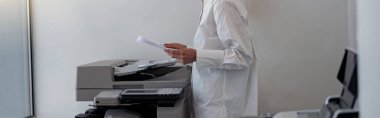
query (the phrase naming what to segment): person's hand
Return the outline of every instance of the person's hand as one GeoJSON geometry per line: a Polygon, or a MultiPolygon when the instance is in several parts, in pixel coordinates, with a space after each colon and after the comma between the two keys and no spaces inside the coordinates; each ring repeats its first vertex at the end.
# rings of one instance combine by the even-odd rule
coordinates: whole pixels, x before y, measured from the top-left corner
{"type": "Polygon", "coordinates": [[[187,46],[182,44],[176,43],[167,43],[163,45],[167,48],[176,49],[183,49],[187,48],[187,46]]]}
{"type": "Polygon", "coordinates": [[[192,48],[186,48],[182,49],[175,50],[171,49],[165,49],[165,52],[170,56],[173,58],[176,58],[178,62],[185,65],[186,64],[192,63],[192,62],[196,61],[196,50],[192,48]]]}
{"type": "Polygon", "coordinates": [[[166,48],[170,48],[169,49],[165,49],[165,52],[170,56],[173,58],[176,58],[179,63],[184,64],[188,64],[193,62],[196,61],[196,50],[191,48],[187,48],[187,46],[182,44],[176,43],[168,43],[164,45],[166,48]]]}

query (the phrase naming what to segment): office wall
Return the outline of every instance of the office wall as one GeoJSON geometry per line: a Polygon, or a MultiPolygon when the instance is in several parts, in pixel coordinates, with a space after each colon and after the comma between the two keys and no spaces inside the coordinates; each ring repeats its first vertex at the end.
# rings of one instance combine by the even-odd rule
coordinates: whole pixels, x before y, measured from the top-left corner
{"type": "Polygon", "coordinates": [[[347,0],[248,0],[250,5],[249,10],[252,16],[253,28],[259,61],[259,112],[263,113],[268,112],[274,112],[286,110],[311,109],[319,109],[328,95],[339,94],[340,87],[336,79],[336,74],[344,52],[344,48],[348,45],[347,14],[347,0]]]}
{"type": "Polygon", "coordinates": [[[348,8],[348,40],[349,38],[348,43],[348,47],[350,47],[352,49],[357,51],[357,25],[356,21],[357,23],[356,16],[357,18],[356,7],[356,0],[347,0],[348,8]]]}
{"type": "Polygon", "coordinates": [[[189,44],[191,43],[196,30],[197,22],[200,10],[200,2],[195,0],[32,0],[33,26],[33,42],[34,50],[36,113],[38,118],[68,118],[73,117],[77,114],[86,110],[89,106],[90,102],[75,102],[76,72],[76,66],[95,61],[105,59],[161,59],[170,58],[161,51],[155,49],[135,42],[138,35],[141,34],[161,42],[179,42],[189,44]]]}
{"type": "Polygon", "coordinates": [[[380,103],[379,101],[380,97],[380,85],[379,87],[380,79],[380,68],[379,70],[380,62],[380,52],[379,54],[380,46],[379,48],[380,42],[380,31],[379,29],[380,25],[379,20],[380,22],[380,11],[377,6],[380,4],[380,1],[376,0],[356,0],[357,10],[357,31],[359,58],[359,88],[360,118],[372,118],[379,117],[380,103]]]}
{"type": "MultiPolygon", "coordinates": [[[[76,66],[102,59],[129,58],[162,59],[168,58],[164,53],[153,48],[142,45],[135,42],[137,35],[141,34],[162,42],[179,42],[191,45],[194,35],[200,10],[199,0],[80,0],[62,0],[58,1],[44,0],[34,0],[32,3],[35,76],[36,112],[38,118],[62,117],[61,118],[71,117],[78,113],[83,112],[87,109],[90,102],[75,102],[75,76],[76,66]]],[[[318,108],[326,96],[332,94],[337,94],[339,87],[335,79],[336,74],[343,50],[347,43],[346,6],[345,0],[248,0],[249,11],[253,22],[252,29],[254,33],[257,51],[259,57],[260,111],[265,112],[309,108],[318,108]]]]}

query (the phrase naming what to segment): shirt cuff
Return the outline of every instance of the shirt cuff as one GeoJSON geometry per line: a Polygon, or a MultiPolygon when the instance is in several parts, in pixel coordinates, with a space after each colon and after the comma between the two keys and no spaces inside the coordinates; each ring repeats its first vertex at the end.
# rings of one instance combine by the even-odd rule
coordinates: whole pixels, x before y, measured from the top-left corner
{"type": "Polygon", "coordinates": [[[196,62],[198,67],[213,68],[220,68],[223,64],[224,54],[224,50],[197,50],[196,58],[196,62]]]}

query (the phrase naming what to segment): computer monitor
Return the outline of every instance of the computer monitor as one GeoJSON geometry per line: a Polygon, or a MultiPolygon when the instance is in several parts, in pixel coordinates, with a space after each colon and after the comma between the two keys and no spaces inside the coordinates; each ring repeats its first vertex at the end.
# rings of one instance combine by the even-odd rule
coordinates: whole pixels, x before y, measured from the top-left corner
{"type": "Polygon", "coordinates": [[[344,85],[344,86],[348,87],[351,81],[354,76],[357,77],[357,56],[355,52],[350,49],[346,49],[341,64],[337,77],[338,81],[344,85]]]}
{"type": "Polygon", "coordinates": [[[349,87],[349,85],[355,73],[357,65],[357,57],[356,53],[349,49],[346,49],[347,54],[346,61],[345,76],[344,80],[343,85],[345,85],[345,87],[349,87]]]}
{"type": "Polygon", "coordinates": [[[340,66],[337,77],[338,81],[342,84],[344,83],[345,76],[346,74],[345,73],[346,69],[346,65],[347,61],[346,62],[347,58],[347,51],[346,49],[340,66]]]}
{"type": "Polygon", "coordinates": [[[357,96],[358,98],[358,79],[357,81],[358,77],[358,66],[356,66],[354,72],[354,73],[350,82],[348,86],[348,90],[352,92],[356,98],[357,96]]]}
{"type": "Polygon", "coordinates": [[[353,108],[357,98],[357,55],[353,50],[347,49],[346,48],[345,52],[340,69],[338,73],[338,75],[337,79],[343,84],[343,88],[341,94],[341,103],[339,103],[341,108],[353,108]]]}

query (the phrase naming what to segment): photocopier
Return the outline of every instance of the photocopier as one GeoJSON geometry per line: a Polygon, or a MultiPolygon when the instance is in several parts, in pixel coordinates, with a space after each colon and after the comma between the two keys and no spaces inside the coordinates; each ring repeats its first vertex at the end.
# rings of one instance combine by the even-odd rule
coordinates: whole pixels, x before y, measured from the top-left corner
{"type": "Polygon", "coordinates": [[[178,65],[175,59],[171,59],[158,61],[150,60],[122,60],[104,60],[78,66],[77,69],[77,77],[76,100],[79,101],[93,101],[91,108],[86,111],[75,116],[75,118],[192,118],[192,99],[191,76],[191,67],[189,66],[178,65]]]}

